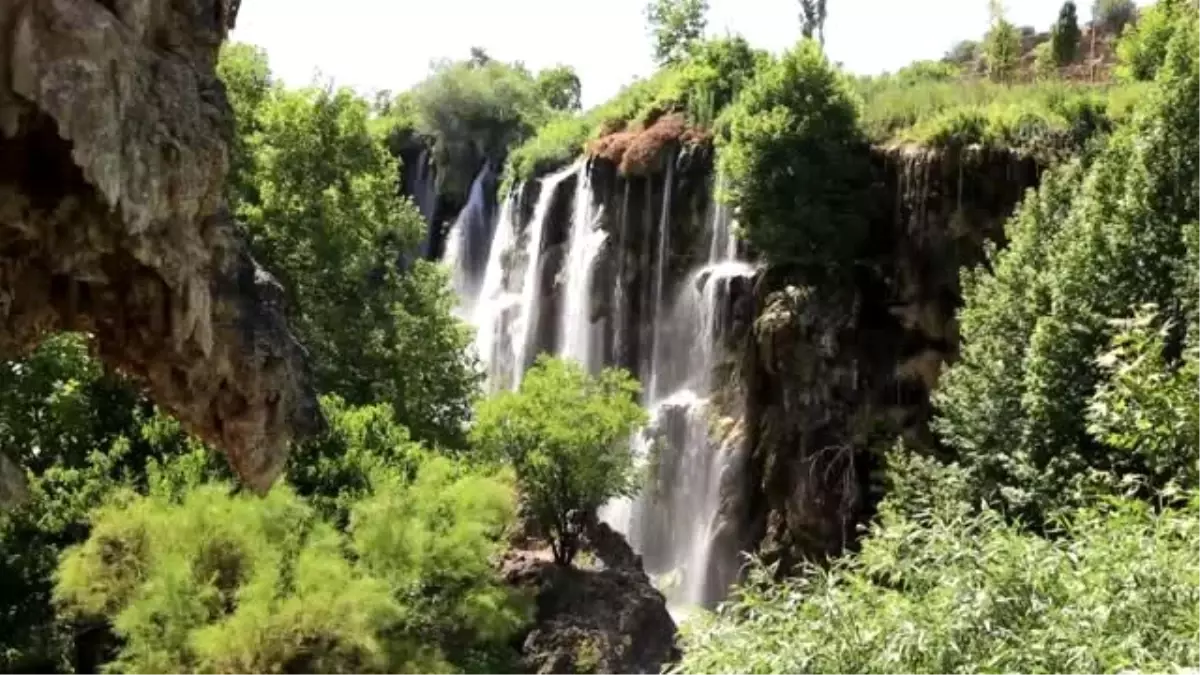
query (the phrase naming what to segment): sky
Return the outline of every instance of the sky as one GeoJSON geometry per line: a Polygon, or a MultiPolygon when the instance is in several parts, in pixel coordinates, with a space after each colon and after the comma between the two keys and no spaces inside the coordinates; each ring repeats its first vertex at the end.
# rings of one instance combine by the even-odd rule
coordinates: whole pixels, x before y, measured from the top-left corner
{"type": "MultiPolygon", "coordinates": [[[[466,58],[472,45],[483,47],[491,57],[508,61],[521,60],[532,70],[562,63],[574,67],[582,82],[584,108],[605,101],[635,77],[652,73],[651,50],[643,13],[646,0],[336,0],[243,0],[232,39],[265,47],[275,75],[291,85],[306,85],[316,76],[363,91],[405,90],[426,77],[433,60],[466,58]]],[[[917,59],[938,58],[960,39],[978,39],[988,27],[988,9],[985,0],[828,0],[828,17],[825,28],[827,53],[854,73],[869,74],[896,69],[917,59]]],[[[755,46],[777,51],[790,47],[799,36],[798,0],[709,0],[708,33],[740,33],[755,46]]],[[[1008,0],[1005,7],[1011,22],[1047,30],[1057,16],[1059,0],[1008,0]]],[[[1080,22],[1090,17],[1090,2],[1080,1],[1080,22]]]]}

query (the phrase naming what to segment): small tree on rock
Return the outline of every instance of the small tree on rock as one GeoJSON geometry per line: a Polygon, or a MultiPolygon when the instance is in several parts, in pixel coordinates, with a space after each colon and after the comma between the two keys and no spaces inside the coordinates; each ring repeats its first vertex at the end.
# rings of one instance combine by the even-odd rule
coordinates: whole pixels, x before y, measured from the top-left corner
{"type": "Polygon", "coordinates": [[[1056,65],[1061,67],[1072,63],[1077,57],[1081,33],[1078,25],[1076,4],[1070,0],[1067,0],[1061,7],[1058,19],[1052,29],[1051,42],[1051,49],[1056,65]]]}
{"type": "Polygon", "coordinates": [[[517,391],[500,393],[480,403],[471,435],[472,443],[485,457],[513,464],[521,496],[538,524],[550,535],[555,561],[569,565],[578,549],[578,534],[571,513],[593,511],[612,498],[634,494],[635,476],[630,440],[633,431],[647,420],[644,410],[637,404],[638,383],[623,369],[607,369],[592,378],[578,363],[542,356],[526,375],[517,391]]]}

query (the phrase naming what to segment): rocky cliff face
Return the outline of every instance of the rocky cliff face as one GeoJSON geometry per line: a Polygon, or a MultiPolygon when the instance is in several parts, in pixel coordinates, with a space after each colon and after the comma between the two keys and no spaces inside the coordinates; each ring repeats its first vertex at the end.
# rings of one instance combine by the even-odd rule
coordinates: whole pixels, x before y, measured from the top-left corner
{"type": "Polygon", "coordinates": [[[236,235],[222,198],[233,115],[214,71],[218,48],[235,17],[237,0],[7,0],[0,14],[0,355],[19,355],[52,331],[70,330],[90,332],[101,360],[143,382],[155,400],[178,416],[190,430],[226,452],[237,473],[254,488],[266,489],[283,467],[288,439],[313,433],[322,424],[302,350],[285,323],[281,289],[251,258],[236,235]]]}
{"type": "Polygon", "coordinates": [[[866,265],[841,287],[815,290],[768,273],[757,284],[755,326],[745,340],[741,369],[750,455],[746,480],[749,491],[744,507],[749,539],[785,570],[801,559],[820,559],[853,545],[856,526],[871,515],[879,483],[875,473],[881,455],[899,438],[930,450],[936,445],[928,430],[931,392],[945,363],[956,358],[958,339],[955,311],[960,304],[959,271],[983,260],[984,241],[1003,239],[1003,224],[1027,188],[1036,185],[1040,168],[1031,160],[1008,152],[973,148],[934,150],[906,146],[874,150],[875,194],[866,265]]]}

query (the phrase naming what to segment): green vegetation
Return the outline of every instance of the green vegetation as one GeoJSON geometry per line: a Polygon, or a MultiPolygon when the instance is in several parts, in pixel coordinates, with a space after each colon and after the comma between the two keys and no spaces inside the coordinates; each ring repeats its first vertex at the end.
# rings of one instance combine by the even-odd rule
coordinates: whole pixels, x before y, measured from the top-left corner
{"type": "Polygon", "coordinates": [[[820,44],[824,46],[824,26],[827,16],[827,0],[800,0],[801,14],[801,33],[803,37],[811,39],[815,36],[820,44]]]}
{"type": "MultiPolygon", "coordinates": [[[[941,414],[938,426],[944,440],[958,451],[981,496],[1032,522],[1042,522],[1055,508],[1078,502],[1087,493],[1128,475],[1145,477],[1152,488],[1195,475],[1195,430],[1157,431],[1172,439],[1191,438],[1151,457],[1089,437],[1086,412],[1093,404],[1119,411],[1112,394],[1133,406],[1137,394],[1111,379],[1124,371],[1103,368],[1097,359],[1119,334],[1112,320],[1132,316],[1149,302],[1160,308],[1154,325],[1168,327],[1169,373],[1196,356],[1195,283],[1198,173],[1191,148],[1199,144],[1197,123],[1189,111],[1198,106],[1196,25],[1194,16],[1177,20],[1166,65],[1131,123],[1113,134],[1106,149],[1088,166],[1067,165],[1046,178],[1037,194],[1029,196],[1007,228],[1008,249],[992,253],[988,270],[973,271],[964,276],[966,304],[960,315],[964,346],[960,360],[943,376],[937,399],[941,414]]],[[[1140,346],[1139,359],[1163,359],[1164,345],[1134,334],[1116,343],[1127,354],[1131,344],[1140,346]]],[[[1157,403],[1176,407],[1178,422],[1196,419],[1185,411],[1196,402],[1190,397],[1157,403]]]]}
{"type": "Polygon", "coordinates": [[[858,126],[855,107],[842,79],[832,68],[814,41],[804,41],[771,65],[759,71],[727,113],[727,135],[720,137],[720,170],[727,178],[730,197],[740,209],[740,220],[749,242],[758,250],[768,252],[772,263],[798,270],[811,280],[845,271],[865,235],[867,223],[861,207],[869,185],[870,173],[864,150],[867,143],[858,126]]]}
{"type": "Polygon", "coordinates": [[[1131,23],[1138,13],[1138,9],[1134,0],[1094,0],[1092,12],[1093,20],[1105,30],[1111,34],[1119,35],[1127,24],[1131,23]]]}
{"type": "Polygon", "coordinates": [[[646,17],[653,40],[653,52],[655,60],[661,65],[677,63],[686,57],[695,43],[702,39],[707,21],[705,16],[708,8],[707,0],[651,0],[645,8],[646,17]]]}
{"type": "Polygon", "coordinates": [[[1072,63],[1077,58],[1081,33],[1078,24],[1076,4],[1070,0],[1066,1],[1060,10],[1058,19],[1052,28],[1050,46],[1055,65],[1061,67],[1072,63]]]}
{"type": "Polygon", "coordinates": [[[569,565],[578,550],[577,527],[570,512],[592,512],[613,497],[631,496],[636,488],[633,458],[630,442],[634,429],[646,423],[646,414],[636,401],[640,385],[621,369],[606,369],[593,379],[579,364],[542,355],[525,376],[516,392],[503,392],[480,404],[472,431],[472,442],[486,458],[512,463],[524,502],[540,527],[549,534],[556,561],[569,565]]]}
{"type": "Polygon", "coordinates": [[[991,0],[989,7],[991,12],[991,25],[983,40],[981,54],[989,77],[995,81],[1006,82],[1012,80],[1021,52],[1021,34],[1018,28],[1006,19],[1000,0],[991,0]]]}
{"type": "Polygon", "coordinates": [[[1116,497],[1073,513],[1058,524],[1053,538],[1031,534],[990,508],[977,513],[960,489],[965,479],[958,468],[929,461],[897,461],[892,476],[905,482],[893,487],[858,554],[781,582],[761,564],[750,567],[748,578],[718,610],[683,624],[683,658],[672,673],[783,672],[940,673],[969,672],[1174,672],[1200,663],[1197,645],[1200,559],[1200,499],[1194,494],[1184,505],[1157,510],[1143,501],[1116,497]]]}

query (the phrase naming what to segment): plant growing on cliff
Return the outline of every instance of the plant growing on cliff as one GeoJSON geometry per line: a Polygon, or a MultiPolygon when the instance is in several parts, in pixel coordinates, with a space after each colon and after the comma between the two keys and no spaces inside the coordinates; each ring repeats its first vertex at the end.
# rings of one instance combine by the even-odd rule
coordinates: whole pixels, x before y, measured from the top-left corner
{"type": "Polygon", "coordinates": [[[853,263],[866,232],[867,220],[864,210],[870,178],[865,139],[858,127],[856,109],[843,81],[814,42],[806,39],[773,63],[760,68],[725,115],[726,134],[718,138],[720,170],[728,179],[728,197],[739,210],[739,219],[751,246],[778,266],[794,270],[814,281],[846,270],[853,263]]]}
{"type": "Polygon", "coordinates": [[[707,21],[706,16],[708,8],[707,0],[652,0],[645,8],[646,17],[653,42],[653,50],[655,61],[661,65],[671,64],[683,60],[689,53],[693,45],[702,38],[707,21]]]}
{"type": "Polygon", "coordinates": [[[638,382],[621,369],[606,369],[593,378],[577,363],[542,355],[523,379],[517,392],[501,392],[480,403],[470,437],[475,448],[484,458],[510,463],[515,470],[519,493],[541,528],[550,535],[555,561],[569,565],[578,549],[576,513],[581,515],[593,512],[611,498],[632,495],[636,482],[630,439],[633,431],[646,422],[646,412],[637,404],[638,382]]]}

